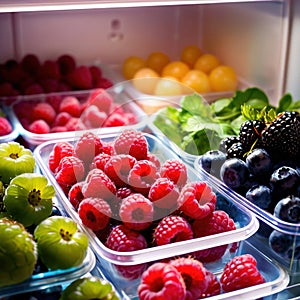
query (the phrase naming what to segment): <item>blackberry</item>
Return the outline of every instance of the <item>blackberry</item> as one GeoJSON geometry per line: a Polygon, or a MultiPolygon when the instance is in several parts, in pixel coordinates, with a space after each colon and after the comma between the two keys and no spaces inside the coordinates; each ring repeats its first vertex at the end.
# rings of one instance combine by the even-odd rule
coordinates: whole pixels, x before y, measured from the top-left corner
{"type": "Polygon", "coordinates": [[[254,147],[255,148],[261,147],[261,138],[262,132],[265,128],[266,126],[264,122],[263,121],[253,120],[247,120],[241,125],[239,134],[239,138],[243,148],[247,151],[254,147]]]}
{"type": "Polygon", "coordinates": [[[273,155],[277,157],[288,157],[294,159],[299,159],[300,153],[300,114],[297,112],[293,112],[287,111],[279,114],[276,118],[262,133],[262,139],[263,147],[273,155]]]}
{"type": "Polygon", "coordinates": [[[221,141],[219,146],[219,150],[225,153],[226,155],[228,150],[233,144],[234,144],[238,142],[239,142],[239,136],[231,136],[227,137],[222,140],[221,141]]]}
{"type": "Polygon", "coordinates": [[[243,160],[245,160],[244,155],[245,152],[243,148],[241,143],[239,142],[235,143],[227,150],[227,158],[239,158],[243,160]]]}

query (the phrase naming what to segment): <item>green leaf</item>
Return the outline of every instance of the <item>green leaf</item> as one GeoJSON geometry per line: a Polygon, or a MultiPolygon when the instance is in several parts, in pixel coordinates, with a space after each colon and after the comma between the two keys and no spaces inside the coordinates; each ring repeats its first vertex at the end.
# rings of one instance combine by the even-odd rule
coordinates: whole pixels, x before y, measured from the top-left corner
{"type": "Polygon", "coordinates": [[[217,114],[219,114],[230,105],[231,101],[231,98],[221,98],[223,99],[219,99],[211,104],[211,107],[213,111],[217,114]]]}
{"type": "Polygon", "coordinates": [[[182,109],[187,111],[192,115],[199,115],[204,116],[208,118],[212,118],[213,117],[213,113],[210,107],[206,101],[198,94],[194,94],[185,96],[181,101],[181,105],[182,109]]]}
{"type": "Polygon", "coordinates": [[[293,103],[292,96],[289,94],[285,94],[279,101],[278,107],[276,111],[277,111],[277,113],[289,110],[290,105],[291,107],[292,101],[293,103]]]}
{"type": "Polygon", "coordinates": [[[186,124],[184,125],[183,130],[187,132],[190,132],[202,130],[204,129],[213,130],[219,134],[220,135],[222,135],[222,128],[219,123],[205,122],[207,121],[203,120],[200,116],[194,116],[190,118],[189,118],[186,124]]]}

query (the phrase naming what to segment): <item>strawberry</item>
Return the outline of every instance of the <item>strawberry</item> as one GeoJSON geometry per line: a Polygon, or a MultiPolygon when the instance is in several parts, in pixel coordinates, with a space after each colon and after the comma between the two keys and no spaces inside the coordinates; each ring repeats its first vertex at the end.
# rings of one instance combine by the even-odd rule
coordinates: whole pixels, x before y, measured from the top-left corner
{"type": "Polygon", "coordinates": [[[72,71],[66,75],[66,80],[69,85],[74,89],[77,90],[82,90],[89,89],[93,88],[92,76],[90,71],[88,67],[86,66],[80,66],[78,67],[77,67],[72,71]]]}

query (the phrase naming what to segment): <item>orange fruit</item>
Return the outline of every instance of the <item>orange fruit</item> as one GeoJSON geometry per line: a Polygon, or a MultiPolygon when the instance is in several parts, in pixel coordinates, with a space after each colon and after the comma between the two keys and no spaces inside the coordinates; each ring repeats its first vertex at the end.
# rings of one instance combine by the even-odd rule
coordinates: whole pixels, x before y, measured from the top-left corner
{"type": "Polygon", "coordinates": [[[210,81],[209,80],[208,76],[205,72],[198,70],[190,70],[182,79],[181,81],[184,85],[198,93],[207,93],[211,91],[210,81]]]}
{"type": "Polygon", "coordinates": [[[220,65],[219,59],[214,55],[207,53],[202,55],[196,60],[196,61],[194,65],[194,69],[203,71],[204,72],[208,74],[211,71],[219,65],[220,65]]]}
{"type": "Polygon", "coordinates": [[[149,68],[142,68],[136,72],[134,76],[132,81],[135,88],[139,90],[141,92],[147,94],[153,94],[156,86],[159,79],[159,74],[155,71],[149,68]]]}
{"type": "Polygon", "coordinates": [[[233,91],[237,89],[238,81],[237,76],[235,71],[232,67],[224,65],[220,65],[212,70],[209,75],[209,80],[213,91],[219,92],[224,91],[233,91]]]}
{"type": "Polygon", "coordinates": [[[200,56],[202,53],[199,47],[195,45],[189,45],[184,48],[181,53],[181,61],[182,61],[187,64],[192,69],[196,61],[200,56]]]}
{"type": "Polygon", "coordinates": [[[169,76],[165,76],[167,77],[163,77],[158,81],[156,86],[154,92],[155,95],[166,96],[172,96],[179,95],[183,93],[182,89],[181,84],[176,78],[169,76]]]}
{"type": "Polygon", "coordinates": [[[146,62],[146,66],[152,69],[158,73],[160,74],[164,66],[168,64],[170,61],[169,57],[164,53],[162,52],[153,52],[147,57],[146,62]]]}
{"type": "Polygon", "coordinates": [[[181,79],[190,69],[188,65],[181,61],[173,61],[169,63],[163,68],[161,75],[164,77],[169,76],[174,77],[179,80],[181,80],[181,79]]]}
{"type": "Polygon", "coordinates": [[[140,69],[144,67],[145,67],[145,60],[137,56],[130,56],[123,62],[122,69],[122,73],[125,79],[129,80],[133,78],[134,74],[140,69]]]}

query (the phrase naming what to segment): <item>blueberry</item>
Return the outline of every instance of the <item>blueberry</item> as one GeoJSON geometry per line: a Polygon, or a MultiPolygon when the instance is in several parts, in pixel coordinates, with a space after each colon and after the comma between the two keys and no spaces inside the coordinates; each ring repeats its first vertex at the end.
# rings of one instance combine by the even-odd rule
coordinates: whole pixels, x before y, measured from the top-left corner
{"type": "Polygon", "coordinates": [[[272,174],[270,180],[270,184],[272,192],[273,195],[279,200],[291,194],[296,194],[298,186],[299,186],[300,182],[300,176],[296,169],[293,168],[288,166],[282,166],[275,170],[272,174]]]}
{"type": "Polygon", "coordinates": [[[274,212],[274,216],[275,216],[284,221],[292,223],[300,223],[300,198],[292,196],[289,196],[285,198],[280,200],[275,207],[274,212]]]}
{"type": "Polygon", "coordinates": [[[220,177],[225,184],[229,187],[233,189],[237,189],[241,187],[246,182],[249,177],[249,171],[247,166],[245,162],[242,160],[238,158],[232,158],[227,160],[226,160],[221,167],[220,173],[220,177]]]}
{"type": "Polygon", "coordinates": [[[264,177],[268,176],[272,173],[272,169],[273,165],[272,160],[270,156],[266,150],[258,148],[256,148],[249,153],[246,159],[246,163],[249,169],[250,173],[251,173],[255,176],[260,177],[264,177]]]}
{"type": "MultiPolygon", "coordinates": [[[[300,236],[297,236],[291,235],[274,230],[271,234],[269,238],[269,245],[272,249],[275,252],[280,256],[286,260],[287,259],[290,261],[299,260],[300,258],[300,236]]],[[[289,266],[290,262],[288,262],[289,266]]]]}
{"type": "Polygon", "coordinates": [[[207,172],[216,177],[219,178],[220,171],[221,165],[225,162],[226,158],[226,154],[219,150],[212,150],[208,151],[200,157],[199,161],[199,165],[207,172]]]}
{"type": "Polygon", "coordinates": [[[264,185],[257,185],[255,186],[254,186],[248,190],[245,197],[251,202],[259,207],[259,208],[267,210],[270,205],[272,201],[271,193],[270,188],[264,185]]]}

